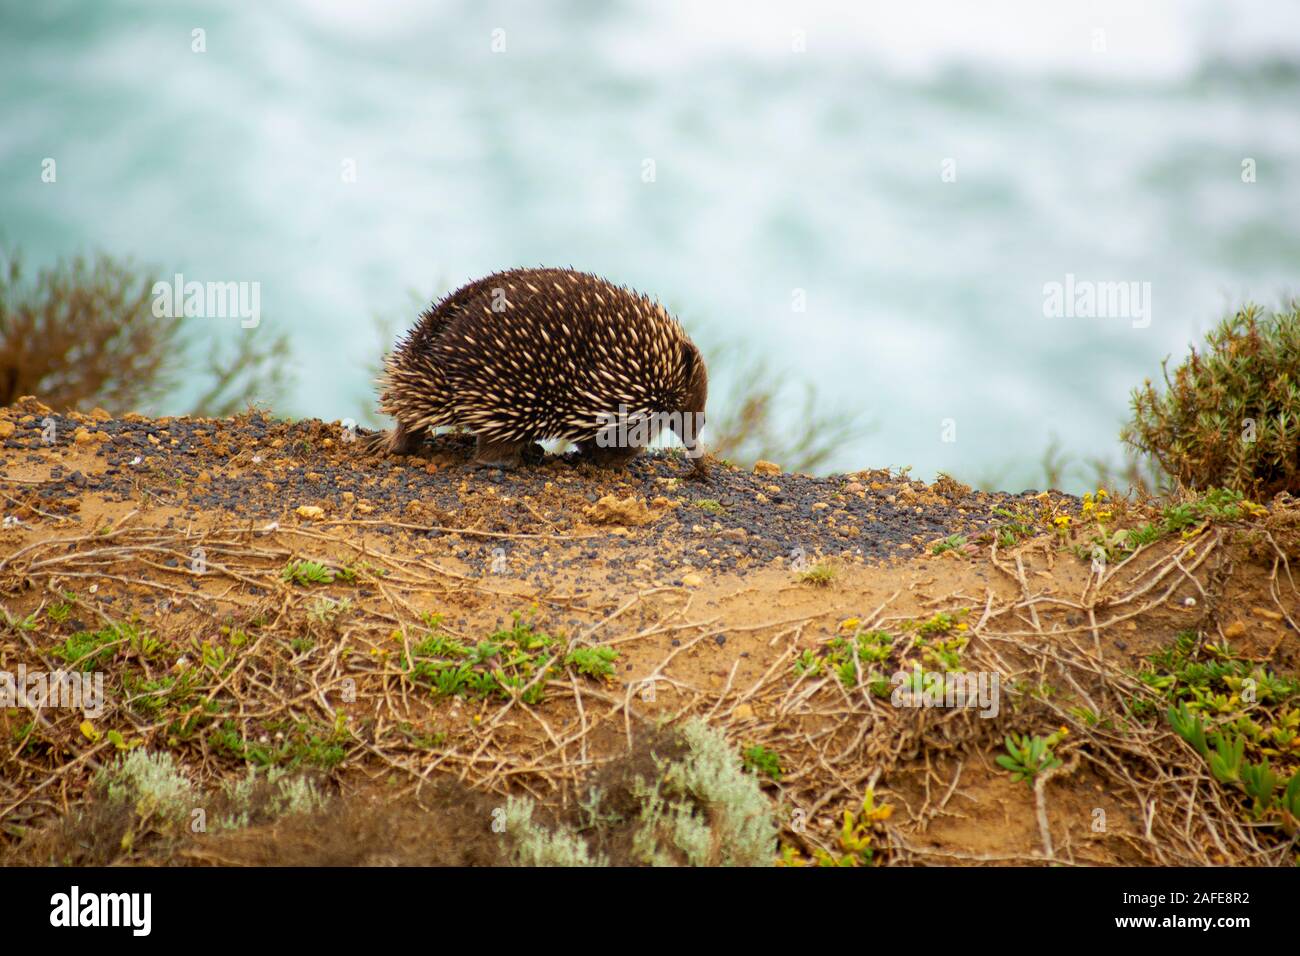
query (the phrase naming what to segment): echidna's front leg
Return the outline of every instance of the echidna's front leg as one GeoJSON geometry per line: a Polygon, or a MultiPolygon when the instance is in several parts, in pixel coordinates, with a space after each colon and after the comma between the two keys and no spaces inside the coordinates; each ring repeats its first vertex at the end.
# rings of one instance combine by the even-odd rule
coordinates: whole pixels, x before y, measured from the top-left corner
{"type": "Polygon", "coordinates": [[[521,464],[521,454],[527,442],[523,441],[501,441],[493,442],[484,440],[481,436],[476,439],[476,447],[473,463],[480,466],[487,467],[516,468],[521,464]]]}

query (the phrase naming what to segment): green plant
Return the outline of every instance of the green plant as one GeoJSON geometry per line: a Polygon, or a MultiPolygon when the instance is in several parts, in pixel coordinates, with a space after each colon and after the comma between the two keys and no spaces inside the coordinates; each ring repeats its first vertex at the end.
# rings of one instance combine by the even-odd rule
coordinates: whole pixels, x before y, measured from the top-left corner
{"type": "Polygon", "coordinates": [[[953,534],[933,544],[930,551],[934,555],[938,555],[946,552],[963,548],[967,542],[967,538],[963,535],[957,534],[953,534]]]}
{"type": "Polygon", "coordinates": [[[618,657],[618,651],[610,647],[578,647],[571,651],[565,659],[565,664],[582,674],[594,678],[608,678],[614,675],[613,663],[618,657]]]}
{"type": "Polygon", "coordinates": [[[1214,749],[1208,753],[1208,763],[1215,778],[1224,783],[1236,782],[1240,780],[1246,739],[1240,735],[1219,734],[1211,738],[1214,749]]]}
{"type": "Polygon", "coordinates": [[[306,560],[294,560],[287,563],[282,572],[282,580],[304,586],[333,583],[335,576],[334,570],[320,563],[306,560]]]}
{"type": "Polygon", "coordinates": [[[167,674],[152,678],[145,678],[129,671],[122,674],[122,686],[127,695],[126,703],[136,712],[151,718],[159,716],[170,706],[186,706],[191,702],[200,678],[200,671],[189,667],[177,675],[167,674]]]}
{"type": "MultiPolygon", "coordinates": [[[[829,852],[820,848],[814,850],[813,860],[818,867],[848,868],[874,865],[876,850],[874,843],[877,829],[892,815],[892,806],[886,804],[876,805],[874,791],[869,787],[858,810],[845,809],[841,830],[837,838],[836,852],[829,852]]],[[[783,846],[778,865],[798,867],[806,866],[809,861],[801,856],[791,846],[783,846]]]]}
{"type": "Polygon", "coordinates": [[[549,829],[533,821],[535,802],[530,798],[512,797],[508,797],[504,808],[499,811],[504,839],[511,859],[516,865],[532,867],[546,866],[575,867],[608,866],[608,861],[602,856],[592,856],[586,841],[570,827],[565,824],[549,829]]]}
{"type": "Polygon", "coordinates": [[[415,747],[425,750],[431,750],[443,744],[447,735],[442,732],[427,733],[412,725],[408,722],[403,722],[395,726],[396,731],[408,740],[415,747]]]}
{"type": "Polygon", "coordinates": [[[961,620],[968,612],[964,609],[955,613],[943,612],[938,612],[928,619],[920,620],[914,625],[919,634],[926,636],[941,634],[945,634],[961,625],[961,620]]]}
{"type": "Polygon", "coordinates": [[[745,769],[752,773],[762,773],[776,781],[780,781],[782,771],[778,754],[761,745],[753,745],[742,751],[742,759],[745,769]]]}
{"type": "MultiPolygon", "coordinates": [[[[1224,714],[1244,712],[1247,695],[1260,705],[1283,704],[1300,695],[1300,682],[1277,675],[1248,660],[1237,657],[1228,648],[1208,644],[1200,648],[1196,632],[1188,630],[1179,633],[1170,645],[1150,655],[1147,664],[1137,675],[1139,680],[1171,702],[1185,702],[1187,712],[1224,714]]],[[[1185,724],[1180,709],[1175,726],[1185,724]]]]}
{"type": "Polygon", "coordinates": [[[1300,830],[1300,771],[1297,771],[1291,778],[1279,801],[1283,827],[1288,834],[1294,838],[1300,830]]]}
{"type": "Polygon", "coordinates": [[[34,612],[22,618],[15,617],[9,613],[7,609],[0,608],[0,612],[3,616],[4,623],[8,626],[18,631],[30,632],[36,630],[37,624],[36,613],[34,612]]]}
{"type": "Polygon", "coordinates": [[[836,565],[829,561],[823,561],[800,573],[800,581],[816,587],[829,587],[839,572],[836,565]]]}
{"type": "Polygon", "coordinates": [[[876,665],[887,661],[894,651],[895,636],[886,631],[877,629],[862,631],[857,618],[840,622],[841,633],[828,641],[820,650],[804,649],[796,659],[793,666],[796,674],[818,676],[828,669],[847,687],[857,686],[860,674],[864,683],[870,684],[881,676],[876,665]]]}
{"type": "Polygon", "coordinates": [[[681,732],[687,746],[686,755],[663,764],[659,778],[650,782],[639,779],[634,792],[640,805],[638,826],[633,838],[633,853],[645,862],[655,865],[673,865],[683,862],[692,866],[770,866],[776,847],[777,828],[771,806],[753,774],[745,772],[743,761],[721,733],[695,717],[685,723],[681,732]]]}
{"type": "Polygon", "coordinates": [[[1244,764],[1241,768],[1241,776],[1242,788],[1252,801],[1252,814],[1257,820],[1261,819],[1274,802],[1274,793],[1280,781],[1276,774],[1269,768],[1268,760],[1258,764],[1244,764]]]}
{"type": "Polygon", "coordinates": [[[822,658],[813,649],[809,648],[802,651],[793,664],[797,675],[808,674],[816,677],[822,672],[823,666],[822,658]]]}
{"type": "Polygon", "coordinates": [[[1108,718],[1104,719],[1095,711],[1087,707],[1077,705],[1068,708],[1068,712],[1089,727],[1110,727],[1111,723],[1108,718]]]}
{"type": "Polygon", "coordinates": [[[1188,487],[1224,486],[1268,498],[1280,491],[1300,492],[1300,306],[1293,302],[1289,309],[1267,316],[1256,305],[1247,305],[1207,334],[1203,353],[1193,348],[1188,358],[1170,377],[1167,358],[1162,364],[1165,392],[1158,393],[1149,380],[1132,394],[1133,417],[1120,434],[1123,440],[1140,452],[1153,456],[1165,472],[1188,487]]]}
{"type": "Polygon", "coordinates": [[[163,648],[159,640],[146,630],[133,623],[115,623],[94,631],[79,631],[67,637],[62,644],[54,647],[51,654],[86,672],[101,668],[116,655],[120,648],[129,648],[142,657],[156,659],[163,655],[163,648]]]}
{"type": "Polygon", "coordinates": [[[611,841],[611,830],[623,829],[630,837],[630,856],[633,861],[658,866],[763,866],[772,864],[778,830],[772,806],[756,779],[721,733],[693,717],[680,730],[681,754],[668,760],[651,755],[655,767],[650,779],[638,773],[616,801],[594,786],[578,799],[579,822],[545,826],[534,819],[536,807],[531,798],[511,798],[494,813],[494,826],[502,835],[502,846],[513,863],[531,866],[607,866],[608,860],[592,848],[627,843],[622,834],[611,841]]]}
{"type": "Polygon", "coordinates": [[[142,819],[153,817],[174,822],[183,819],[197,801],[195,790],[187,773],[168,752],[151,752],[139,749],[128,751],[97,772],[96,781],[111,802],[132,804],[136,815],[142,819]]]}
{"type": "Polygon", "coordinates": [[[441,630],[442,616],[426,615],[423,622],[431,628],[422,639],[411,645],[409,658],[404,650],[399,661],[411,680],[427,684],[436,695],[484,697],[494,695],[508,700],[518,694],[525,703],[536,704],[543,700],[548,679],[562,667],[591,678],[613,677],[618,651],[608,647],[577,647],[567,654],[562,653],[560,638],[538,628],[533,621],[535,606],[527,612],[512,612],[512,625],[492,633],[487,640],[469,646],[441,630]]]}
{"type": "Polygon", "coordinates": [[[904,629],[916,633],[912,645],[920,651],[923,663],[934,670],[944,672],[962,671],[961,654],[969,642],[968,627],[964,620],[968,613],[968,609],[961,609],[955,612],[938,612],[929,618],[905,622],[904,629]]]}
{"type": "Polygon", "coordinates": [[[993,512],[1004,520],[995,524],[992,533],[999,547],[1010,548],[1021,540],[1035,535],[1035,518],[1018,505],[1015,511],[1000,507],[993,508],[993,512]]]}
{"type": "Polygon", "coordinates": [[[996,757],[997,764],[1012,773],[1013,782],[1024,781],[1031,785],[1039,774],[1059,766],[1063,762],[1053,753],[1053,748],[1061,742],[1069,732],[1064,727],[1047,737],[1014,734],[1006,736],[1004,741],[1007,754],[996,757]]]}
{"type": "MultiPolygon", "coordinates": [[[[1300,796],[1300,747],[1300,710],[1290,704],[1300,693],[1300,685],[1260,668],[1254,662],[1234,657],[1226,646],[1200,645],[1195,631],[1184,631],[1166,648],[1150,656],[1148,669],[1138,675],[1146,684],[1172,703],[1165,712],[1170,726],[1201,755],[1216,782],[1240,791],[1248,800],[1247,808],[1254,821],[1282,826],[1291,835],[1295,834],[1296,817],[1290,800],[1300,796]],[[1291,780],[1283,787],[1286,773],[1291,773],[1291,780]]],[[[1135,714],[1144,714],[1143,708],[1133,707],[1135,714]]]]}
{"type": "Polygon", "coordinates": [[[332,624],[337,617],[350,611],[353,603],[347,597],[337,601],[329,598],[318,598],[313,603],[308,612],[310,618],[318,624],[327,625],[332,624]]]}
{"type": "Polygon", "coordinates": [[[223,785],[223,791],[231,810],[219,822],[224,829],[235,829],[248,826],[255,817],[273,820],[288,816],[312,814],[325,809],[329,803],[329,797],[321,792],[314,781],[302,775],[291,775],[280,767],[259,768],[249,765],[245,775],[223,785]]]}
{"type": "Polygon", "coordinates": [[[1190,713],[1185,702],[1179,702],[1176,707],[1171,707],[1167,713],[1169,721],[1177,733],[1189,742],[1202,756],[1208,759],[1209,753],[1209,744],[1206,737],[1204,721],[1199,715],[1190,713]]]}
{"type": "Polygon", "coordinates": [[[841,853],[838,857],[821,850],[815,851],[819,866],[850,867],[870,865],[874,862],[875,852],[873,830],[876,824],[888,819],[893,809],[889,805],[875,806],[874,792],[868,788],[859,812],[845,811],[838,843],[841,853]]]}
{"type": "Polygon", "coordinates": [[[889,697],[890,679],[882,666],[891,660],[899,661],[898,668],[906,670],[906,655],[913,650],[918,651],[923,662],[932,669],[945,672],[962,670],[961,655],[969,641],[968,626],[964,620],[970,609],[959,609],[952,612],[939,612],[928,618],[906,621],[899,625],[901,636],[882,629],[863,629],[858,618],[850,618],[839,623],[840,633],[826,642],[820,649],[804,649],[792,664],[797,675],[820,676],[824,671],[834,674],[847,689],[864,684],[874,695],[889,697]]]}
{"type": "Polygon", "coordinates": [[[228,719],[209,734],[208,741],[213,748],[257,767],[266,768],[277,766],[293,769],[302,766],[310,766],[325,770],[332,769],[345,759],[351,734],[346,725],[346,715],[339,712],[332,727],[325,728],[302,721],[296,723],[286,722],[266,727],[276,733],[275,739],[266,734],[257,740],[246,739],[238,730],[234,722],[228,719]]]}

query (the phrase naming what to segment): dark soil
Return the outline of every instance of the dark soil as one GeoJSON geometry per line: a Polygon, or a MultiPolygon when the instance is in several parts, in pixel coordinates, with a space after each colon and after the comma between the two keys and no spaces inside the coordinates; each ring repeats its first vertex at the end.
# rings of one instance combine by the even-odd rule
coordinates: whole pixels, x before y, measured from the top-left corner
{"type": "Polygon", "coordinates": [[[830,556],[869,560],[914,556],[930,542],[955,534],[973,536],[1003,520],[992,509],[1027,506],[1035,491],[1012,494],[975,492],[950,479],[930,486],[884,470],[818,477],[795,474],[756,474],[711,461],[706,480],[695,479],[689,461],[674,451],[646,451],[623,470],[606,470],[559,455],[514,471],[475,468],[469,461],[474,439],[466,435],[440,435],[417,456],[391,459],[370,451],[364,433],[353,434],[337,423],[276,421],[255,413],[225,420],[109,418],[57,415],[33,402],[19,407],[15,430],[1,442],[0,475],[47,466],[39,487],[7,487],[11,503],[74,519],[82,496],[176,507],[172,521],[220,510],[259,526],[292,517],[298,507],[321,507],[320,524],[349,520],[386,536],[401,531],[439,544],[461,561],[486,567],[499,558],[533,569],[534,583],[541,584],[552,562],[589,565],[599,555],[612,581],[627,580],[631,564],[678,584],[683,565],[724,571],[766,564],[776,559],[815,561],[830,556]],[[50,447],[92,453],[97,467],[71,470],[49,456],[50,447]],[[636,499],[633,517],[590,511],[599,500],[612,495],[621,504],[636,499]],[[552,554],[553,536],[568,538],[563,558],[552,554]],[[599,539],[583,549],[583,535],[599,539]]]}

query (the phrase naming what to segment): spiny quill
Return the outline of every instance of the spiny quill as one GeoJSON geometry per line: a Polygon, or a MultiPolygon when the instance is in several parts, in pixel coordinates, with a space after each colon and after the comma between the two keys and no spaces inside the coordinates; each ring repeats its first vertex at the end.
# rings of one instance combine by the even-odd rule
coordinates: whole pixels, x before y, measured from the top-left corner
{"type": "Polygon", "coordinates": [[[409,454],[438,426],[463,426],[477,437],[476,464],[516,467],[526,446],[538,440],[565,439],[575,443],[583,457],[605,466],[626,464],[664,426],[678,433],[699,471],[703,460],[698,440],[707,400],[707,369],[699,351],[673,316],[651,299],[592,275],[566,269],[543,268],[502,271],[464,286],[427,309],[388,359],[380,383],[380,410],[398,421],[383,443],[389,454],[409,454]]]}

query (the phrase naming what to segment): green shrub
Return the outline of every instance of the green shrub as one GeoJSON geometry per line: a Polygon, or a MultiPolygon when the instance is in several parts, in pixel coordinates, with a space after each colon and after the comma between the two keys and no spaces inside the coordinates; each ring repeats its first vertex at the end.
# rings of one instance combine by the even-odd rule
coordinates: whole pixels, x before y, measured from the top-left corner
{"type": "Polygon", "coordinates": [[[534,802],[529,798],[510,797],[507,801],[504,816],[504,835],[512,845],[511,858],[516,865],[532,867],[544,866],[577,867],[605,866],[609,863],[604,857],[591,855],[585,841],[569,827],[562,825],[552,830],[533,822],[534,802]]]}
{"type": "Polygon", "coordinates": [[[764,795],[755,777],[744,770],[742,759],[721,733],[694,717],[680,728],[689,750],[682,759],[665,764],[661,777],[638,788],[641,801],[640,823],[633,842],[634,853],[651,865],[728,866],[771,866],[776,858],[778,829],[771,804],[764,795]]]}
{"type": "Polygon", "coordinates": [[[114,763],[99,770],[96,778],[111,803],[131,804],[141,819],[153,817],[175,821],[181,820],[196,803],[196,791],[184,767],[178,764],[169,753],[133,750],[115,759],[114,763]]]}
{"type": "Polygon", "coordinates": [[[286,816],[311,814],[325,810],[330,799],[319,789],[314,781],[301,775],[291,775],[280,767],[260,768],[249,766],[244,777],[232,780],[222,786],[230,811],[219,822],[224,829],[236,829],[247,826],[257,818],[275,820],[286,816]]]}
{"type": "Polygon", "coordinates": [[[772,803],[765,796],[755,775],[746,771],[741,757],[721,732],[692,717],[679,729],[684,752],[671,759],[651,755],[655,769],[649,778],[639,773],[632,779],[627,793],[610,793],[594,786],[581,804],[584,823],[580,826],[561,821],[551,828],[534,821],[535,803],[529,798],[509,798],[502,813],[502,848],[515,864],[529,866],[608,866],[611,861],[599,847],[619,848],[615,862],[667,866],[767,866],[776,862],[778,828],[772,803]]]}
{"type": "Polygon", "coordinates": [[[104,255],[64,259],[29,276],[18,249],[0,249],[0,406],[12,405],[21,396],[32,395],[56,410],[101,406],[114,413],[140,410],[171,399],[181,384],[197,383],[200,392],[187,409],[191,414],[223,416],[239,412],[254,398],[269,402],[281,398],[290,380],[288,335],[246,331],[202,320],[183,320],[154,314],[154,273],[127,260],[104,255]]]}
{"type": "Polygon", "coordinates": [[[1151,455],[1168,475],[1190,488],[1226,487],[1267,499],[1282,490],[1300,494],[1300,304],[1294,302],[1288,310],[1267,317],[1258,307],[1250,304],[1207,334],[1204,354],[1193,348],[1187,360],[1170,376],[1166,360],[1161,366],[1167,389],[1159,394],[1149,380],[1132,394],[1133,419],[1122,429],[1121,438],[1138,451],[1151,455]]]}

